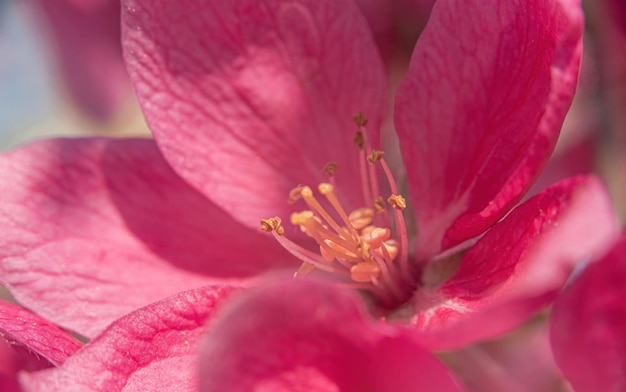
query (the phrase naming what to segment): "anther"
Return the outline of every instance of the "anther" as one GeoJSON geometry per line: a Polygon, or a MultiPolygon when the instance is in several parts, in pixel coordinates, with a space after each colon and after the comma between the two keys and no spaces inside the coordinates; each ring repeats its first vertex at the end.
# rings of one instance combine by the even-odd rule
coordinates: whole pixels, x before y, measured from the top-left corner
{"type": "Polygon", "coordinates": [[[261,224],[261,228],[263,231],[270,232],[274,231],[279,235],[283,235],[284,233],[284,229],[281,225],[281,219],[278,217],[272,217],[274,218],[263,219],[262,218],[260,222],[261,224]]]}
{"type": "Polygon", "coordinates": [[[353,211],[349,214],[348,218],[351,224],[356,230],[360,230],[364,228],[372,223],[375,213],[374,209],[363,207],[353,211]]]}
{"type": "Polygon", "coordinates": [[[384,151],[378,150],[373,150],[372,153],[367,156],[367,158],[370,163],[374,163],[380,161],[382,158],[384,154],[384,151]]]}
{"type": "Polygon", "coordinates": [[[403,196],[399,195],[396,195],[392,194],[387,200],[394,209],[399,210],[403,210],[407,207],[406,201],[403,196]]]}
{"type": "Polygon", "coordinates": [[[380,273],[380,268],[377,263],[369,261],[365,262],[362,262],[354,265],[350,270],[351,279],[356,282],[361,282],[363,283],[370,282],[378,277],[380,273]]]}
{"type": "Polygon", "coordinates": [[[333,177],[336,173],[338,166],[337,164],[333,162],[330,162],[326,164],[323,169],[323,172],[330,177],[333,177]]]}
{"type": "Polygon", "coordinates": [[[362,112],[356,113],[353,117],[355,123],[359,128],[367,126],[368,120],[364,115],[362,112]]]}
{"type": "Polygon", "coordinates": [[[333,192],[334,190],[334,186],[333,188],[332,184],[326,183],[320,183],[318,186],[318,188],[319,192],[323,195],[327,195],[333,192]]]}
{"type": "Polygon", "coordinates": [[[376,227],[372,230],[366,234],[362,236],[364,242],[368,244],[373,248],[377,248],[385,241],[389,239],[391,233],[389,229],[376,227]]]}

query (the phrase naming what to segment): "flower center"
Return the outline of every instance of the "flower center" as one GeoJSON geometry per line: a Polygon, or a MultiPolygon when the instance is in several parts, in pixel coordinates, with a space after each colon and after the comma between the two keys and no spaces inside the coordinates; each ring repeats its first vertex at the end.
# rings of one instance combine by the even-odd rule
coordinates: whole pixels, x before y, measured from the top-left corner
{"type": "Polygon", "coordinates": [[[289,221],[319,245],[319,254],[303,247],[285,237],[281,219],[277,217],[261,220],[261,229],[270,232],[283,247],[302,262],[294,277],[303,277],[315,271],[331,276],[345,286],[368,291],[386,306],[396,306],[408,298],[415,285],[412,268],[409,264],[407,231],[403,215],[406,204],[404,197],[398,194],[397,186],[384,159],[384,152],[370,149],[364,132],[367,121],[361,113],[354,117],[359,129],[355,137],[355,143],[360,151],[362,191],[367,204],[348,213],[335,193],[334,174],[337,169],[337,164],[327,164],[323,171],[330,176],[330,181],[319,184],[317,190],[325,198],[325,208],[309,186],[299,186],[290,191],[288,202],[293,203],[303,199],[309,209],[293,213],[289,221]],[[392,193],[387,199],[387,205],[379,194],[376,165],[382,167],[392,193]]]}

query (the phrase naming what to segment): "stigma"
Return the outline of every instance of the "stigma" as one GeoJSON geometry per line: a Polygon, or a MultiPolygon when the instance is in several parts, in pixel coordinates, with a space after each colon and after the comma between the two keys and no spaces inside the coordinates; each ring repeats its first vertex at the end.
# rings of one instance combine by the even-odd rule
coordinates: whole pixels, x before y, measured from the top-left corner
{"type": "Polygon", "coordinates": [[[315,272],[328,275],[345,286],[368,291],[387,305],[397,304],[409,296],[415,284],[408,258],[407,232],[403,214],[406,204],[405,198],[398,193],[396,184],[384,159],[384,152],[369,147],[364,131],[367,121],[361,113],[354,118],[359,130],[355,135],[354,142],[359,151],[360,169],[364,205],[349,211],[342,204],[337,194],[333,176],[338,169],[337,164],[329,163],[323,170],[329,177],[331,181],[318,184],[316,191],[306,185],[300,185],[289,191],[288,204],[303,203],[307,208],[291,214],[289,222],[317,244],[318,251],[313,251],[287,238],[280,217],[261,219],[261,229],[271,233],[278,242],[302,263],[293,276],[303,277],[315,272]],[[382,168],[392,194],[385,199],[379,193],[376,165],[382,168]]]}

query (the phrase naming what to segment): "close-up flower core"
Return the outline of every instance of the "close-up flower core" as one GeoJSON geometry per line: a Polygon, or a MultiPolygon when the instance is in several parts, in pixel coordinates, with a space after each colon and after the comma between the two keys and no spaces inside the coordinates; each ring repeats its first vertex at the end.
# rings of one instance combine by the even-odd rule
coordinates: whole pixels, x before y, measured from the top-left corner
{"type": "Polygon", "coordinates": [[[398,193],[398,187],[381,150],[372,149],[366,136],[367,119],[360,113],[353,116],[358,129],[355,135],[354,142],[359,154],[361,188],[365,205],[348,212],[335,191],[340,184],[336,184],[334,175],[338,167],[333,163],[328,163],[323,170],[330,180],[318,184],[317,191],[325,198],[321,201],[316,197],[312,188],[306,185],[299,185],[290,191],[287,203],[292,204],[303,200],[309,209],[290,214],[290,223],[299,227],[302,232],[317,242],[319,253],[313,252],[298,243],[286,238],[281,218],[277,217],[261,220],[261,229],[270,232],[283,247],[303,262],[293,277],[302,277],[316,271],[329,275],[345,286],[370,292],[384,306],[395,306],[405,301],[415,287],[414,271],[409,262],[407,229],[403,214],[407,200],[398,193]],[[381,196],[376,165],[381,167],[392,194],[385,199],[381,196]]]}

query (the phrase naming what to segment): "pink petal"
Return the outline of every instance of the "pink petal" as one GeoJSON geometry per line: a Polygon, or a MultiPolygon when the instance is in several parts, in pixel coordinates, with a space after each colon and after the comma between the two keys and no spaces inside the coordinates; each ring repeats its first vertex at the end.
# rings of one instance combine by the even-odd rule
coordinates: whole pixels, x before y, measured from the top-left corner
{"type": "Polygon", "coordinates": [[[376,142],[386,96],[383,69],[366,23],[352,2],[347,0],[270,0],[207,1],[189,0],[172,2],[145,0],[124,0],[123,5],[123,37],[125,56],[134,86],[148,123],[167,159],[178,173],[244,224],[256,228],[260,218],[279,215],[287,209],[286,201],[289,190],[302,183],[314,186],[321,181],[327,181],[321,170],[327,162],[338,162],[337,183],[344,202],[351,207],[363,204],[359,182],[358,152],[352,140],[356,129],[352,116],[362,110],[370,120],[370,139],[376,142]]]}
{"type": "Polygon", "coordinates": [[[0,282],[8,287],[20,303],[53,322],[87,336],[93,336],[112,321],[137,308],[175,293],[204,285],[216,278],[243,278],[292,261],[283,250],[260,231],[244,228],[190,187],[169,168],[151,140],[68,139],[39,142],[0,156],[0,192],[3,198],[0,208],[0,282]]]}
{"type": "Polygon", "coordinates": [[[18,306],[4,301],[0,301],[0,334],[5,339],[12,344],[22,346],[46,359],[53,365],[58,366],[64,363],[64,361],[83,345],[67,333],[45,319],[29,311],[18,306]]]}
{"type": "Polygon", "coordinates": [[[551,319],[551,337],[553,350],[557,363],[576,392],[615,391],[622,391],[626,389],[626,284],[626,237],[622,237],[602,260],[589,266],[578,278],[555,302],[551,319]]]}
{"type": "Polygon", "coordinates": [[[100,335],[69,359],[62,367],[25,375],[22,380],[25,391],[68,391],[181,391],[197,391],[196,353],[197,342],[205,330],[203,326],[205,322],[228,295],[232,292],[232,288],[225,286],[212,286],[181,293],[175,296],[140,309],[116,321],[100,335]]]}
{"type": "Polygon", "coordinates": [[[602,251],[615,237],[618,229],[608,196],[601,183],[593,177],[577,177],[560,182],[524,203],[514,210],[501,222],[497,224],[466,252],[456,273],[440,287],[431,290],[425,289],[417,293],[415,304],[417,313],[410,322],[420,331],[423,343],[433,348],[447,349],[461,346],[505,332],[517,326],[538,310],[552,301],[563,286],[577,264],[602,251]]]}
{"type": "Polygon", "coordinates": [[[409,331],[366,320],[360,300],[351,293],[336,286],[309,280],[293,280],[289,279],[249,291],[225,309],[206,337],[201,354],[201,391],[366,391],[458,391],[457,386],[441,363],[417,345],[409,331]]]}
{"type": "Polygon", "coordinates": [[[409,179],[409,189],[420,232],[418,248],[422,259],[479,234],[503,216],[519,199],[535,178],[553,150],[564,117],[574,94],[581,54],[582,13],[577,0],[534,0],[530,1],[484,0],[441,0],[434,7],[430,19],[416,46],[408,73],[398,92],[395,117],[409,179]]]}
{"type": "Polygon", "coordinates": [[[30,3],[41,8],[44,19],[44,26],[48,28],[46,36],[50,41],[56,58],[58,70],[74,103],[86,114],[99,121],[111,120],[124,103],[131,98],[129,79],[123,63],[120,41],[120,0],[79,1],[75,0],[38,0],[30,3]]]}
{"type": "Polygon", "coordinates": [[[565,392],[563,378],[553,358],[549,340],[547,324],[541,321],[533,320],[502,339],[477,345],[473,345],[462,350],[449,353],[449,361],[459,379],[463,382],[466,392],[565,392]]]}

